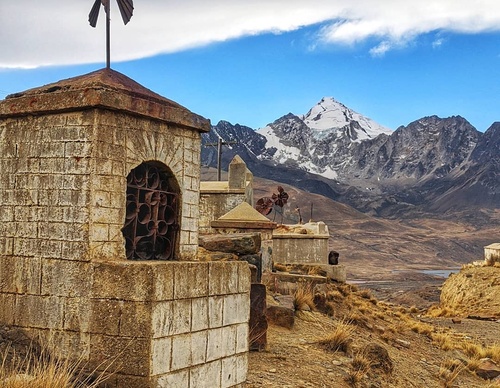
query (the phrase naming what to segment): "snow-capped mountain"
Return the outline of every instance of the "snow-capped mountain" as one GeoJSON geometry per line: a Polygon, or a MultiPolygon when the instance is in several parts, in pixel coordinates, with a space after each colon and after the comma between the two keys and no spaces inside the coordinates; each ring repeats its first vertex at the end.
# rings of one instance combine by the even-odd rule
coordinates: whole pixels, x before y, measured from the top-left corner
{"type": "Polygon", "coordinates": [[[353,111],[331,97],[321,99],[306,115],[295,115],[290,113],[263,128],[256,132],[268,139],[265,148],[269,151],[260,157],[261,160],[268,159],[270,154],[272,160],[279,164],[292,165],[311,173],[317,174],[330,179],[338,179],[346,159],[344,158],[354,144],[375,138],[382,134],[389,135],[392,131],[378,124],[372,120],[353,111]]]}
{"type": "MultiPolygon", "coordinates": [[[[496,123],[483,134],[475,129],[468,121],[459,116],[440,118],[436,116],[425,117],[392,131],[353,111],[332,98],[324,98],[304,115],[287,114],[255,132],[251,128],[222,121],[216,125],[210,133],[203,135],[203,142],[216,142],[219,136],[226,141],[237,141],[225,149],[222,158],[224,167],[236,153],[241,156],[255,175],[272,179],[332,198],[373,214],[394,216],[424,209],[445,212],[451,209],[477,207],[500,208],[500,152],[499,148],[500,124],[496,123]]],[[[202,160],[205,165],[216,165],[216,156],[213,148],[202,147],[202,160]]]]}
{"type": "Polygon", "coordinates": [[[382,133],[389,134],[393,131],[382,126],[370,119],[350,109],[340,102],[336,101],[333,97],[325,97],[304,115],[300,116],[301,120],[312,130],[312,134],[315,138],[320,139],[334,132],[347,136],[354,142],[375,138],[382,133]]]}

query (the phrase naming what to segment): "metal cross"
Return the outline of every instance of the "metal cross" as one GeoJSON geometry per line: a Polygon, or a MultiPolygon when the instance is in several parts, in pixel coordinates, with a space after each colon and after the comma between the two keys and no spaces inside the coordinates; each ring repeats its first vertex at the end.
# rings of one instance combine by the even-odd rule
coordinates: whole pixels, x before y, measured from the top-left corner
{"type": "MultiPolygon", "coordinates": [[[[90,12],[89,17],[89,22],[92,27],[96,27],[100,9],[102,3],[104,7],[106,15],[106,66],[109,70],[110,66],[110,0],[95,0],[94,4],[90,12]]],[[[129,22],[133,14],[133,0],[117,0],[118,5],[123,21],[125,25],[129,22]]]]}
{"type": "Polygon", "coordinates": [[[217,143],[206,143],[205,146],[217,146],[217,155],[218,153],[217,162],[217,172],[218,170],[217,179],[219,181],[221,181],[221,169],[222,149],[222,145],[226,145],[237,144],[239,143],[235,141],[223,141],[221,137],[219,137],[217,143]]]}

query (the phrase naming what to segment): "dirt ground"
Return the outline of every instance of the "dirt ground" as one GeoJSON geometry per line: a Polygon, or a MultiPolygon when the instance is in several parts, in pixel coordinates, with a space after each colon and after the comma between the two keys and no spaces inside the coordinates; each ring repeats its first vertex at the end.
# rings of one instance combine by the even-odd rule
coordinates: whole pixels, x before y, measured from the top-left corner
{"type": "Polygon", "coordinates": [[[271,325],[268,330],[268,345],[266,351],[250,353],[247,387],[287,387],[291,388],[308,387],[420,387],[461,387],[465,388],[486,387],[500,387],[500,382],[494,383],[484,380],[468,369],[466,365],[473,365],[473,361],[463,351],[462,344],[470,342],[483,346],[500,345],[500,322],[461,319],[459,323],[453,323],[451,318],[436,318],[426,317],[423,311],[415,308],[410,309],[378,301],[365,290],[350,286],[354,289],[350,292],[342,291],[342,297],[333,289],[337,300],[333,302],[333,309],[328,316],[318,311],[297,311],[294,328],[290,329],[271,325]],[[331,351],[324,348],[319,342],[338,327],[347,324],[354,328],[346,350],[331,351]],[[392,371],[377,366],[378,356],[366,357],[368,349],[376,345],[385,349],[392,364],[392,371]],[[364,368],[360,365],[359,358],[370,358],[374,365],[364,368]],[[439,342],[440,338],[447,338],[446,347],[439,342]],[[449,369],[458,370],[454,378],[449,369]]]}

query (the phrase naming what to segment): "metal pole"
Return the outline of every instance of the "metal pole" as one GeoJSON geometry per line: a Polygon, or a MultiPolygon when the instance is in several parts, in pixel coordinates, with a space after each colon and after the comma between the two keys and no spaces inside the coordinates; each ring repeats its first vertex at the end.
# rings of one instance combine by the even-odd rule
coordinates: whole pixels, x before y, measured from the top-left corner
{"type": "Polygon", "coordinates": [[[219,138],[218,143],[218,160],[217,165],[218,173],[217,171],[218,181],[221,181],[221,164],[222,146],[222,138],[219,138]]]}
{"type": "Polygon", "coordinates": [[[106,68],[110,70],[110,0],[107,0],[105,3],[106,23],[106,68]]]}

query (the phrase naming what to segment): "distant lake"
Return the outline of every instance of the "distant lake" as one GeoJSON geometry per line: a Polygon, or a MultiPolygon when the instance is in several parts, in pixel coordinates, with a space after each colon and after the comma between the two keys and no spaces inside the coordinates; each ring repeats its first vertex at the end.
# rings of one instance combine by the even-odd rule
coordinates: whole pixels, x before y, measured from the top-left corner
{"type": "Polygon", "coordinates": [[[426,274],[444,278],[448,278],[450,274],[454,273],[458,273],[460,270],[460,268],[453,268],[451,269],[444,269],[424,270],[419,270],[418,272],[426,274]]]}

